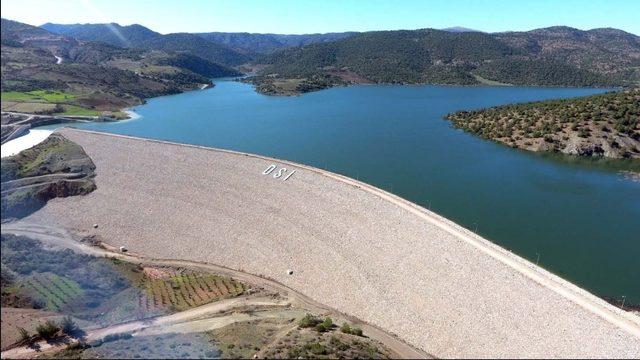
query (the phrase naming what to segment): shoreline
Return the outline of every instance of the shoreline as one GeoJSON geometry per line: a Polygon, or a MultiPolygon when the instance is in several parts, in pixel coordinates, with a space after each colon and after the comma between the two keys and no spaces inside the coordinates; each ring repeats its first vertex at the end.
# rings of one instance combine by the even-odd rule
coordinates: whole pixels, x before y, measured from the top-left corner
{"type": "Polygon", "coordinates": [[[84,197],[53,200],[24,221],[52,221],[55,226],[94,232],[90,226],[97,219],[101,224],[96,234],[141,253],[158,258],[176,258],[217,264],[272,278],[340,311],[372,323],[437,356],[533,356],[553,353],[559,356],[631,356],[639,354],[640,318],[616,308],[584,290],[438,215],[387,192],[338,174],[278,159],[205,147],[63,128],[61,133],[82,145],[98,167],[98,190],[84,197]],[[293,178],[284,183],[259,174],[271,163],[297,170],[293,178]],[[280,199],[287,205],[266,221],[254,221],[272,207],[270,199],[280,199]],[[148,192],[162,184],[165,180],[171,183],[171,193],[149,198],[148,192]],[[148,165],[154,167],[153,184],[145,182],[148,165]],[[158,156],[153,164],[148,164],[149,150],[158,156]],[[329,266],[318,266],[315,258],[325,258],[329,266]],[[169,210],[171,215],[159,224],[157,218],[169,210]],[[283,273],[287,266],[296,270],[293,277],[283,273]],[[188,212],[200,203],[198,214],[188,212]],[[451,297],[458,299],[457,305],[447,301],[451,297]],[[593,330],[586,335],[576,328],[593,330]],[[468,337],[476,338],[476,342],[468,343],[468,337]]]}
{"type": "MultiPolygon", "coordinates": [[[[611,91],[620,91],[629,88],[633,88],[633,86],[615,86],[611,87],[603,86],[577,86],[555,85],[529,85],[507,84],[489,84],[480,82],[476,84],[459,84],[437,83],[401,83],[369,82],[353,82],[341,84],[336,84],[322,88],[314,89],[307,91],[300,91],[266,92],[260,91],[259,86],[268,82],[252,81],[259,78],[263,75],[255,75],[253,76],[247,76],[239,78],[236,81],[251,85],[256,93],[267,96],[282,96],[286,97],[295,96],[299,96],[310,93],[336,88],[356,86],[407,86],[411,87],[428,86],[455,87],[484,87],[507,88],[511,87],[534,88],[542,88],[557,89],[561,88],[572,89],[581,89],[585,88],[594,89],[605,89],[611,91]]],[[[275,81],[291,81],[299,78],[269,78],[275,81]]]]}

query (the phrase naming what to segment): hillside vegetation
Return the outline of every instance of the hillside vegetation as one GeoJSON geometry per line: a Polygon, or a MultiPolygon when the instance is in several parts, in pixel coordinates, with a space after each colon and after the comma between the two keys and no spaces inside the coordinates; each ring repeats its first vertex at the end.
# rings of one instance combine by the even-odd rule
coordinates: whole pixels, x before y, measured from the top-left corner
{"type": "Polygon", "coordinates": [[[355,34],[342,40],[287,49],[258,57],[256,62],[266,66],[258,74],[265,79],[274,78],[291,78],[302,79],[320,75],[330,75],[337,76],[350,83],[357,83],[366,81],[378,83],[421,83],[467,85],[480,84],[482,79],[504,84],[547,86],[595,86],[632,85],[640,83],[640,37],[614,29],[598,29],[587,31],[561,27],[535,30],[530,32],[489,34],[477,32],[453,32],[428,29],[409,31],[381,31],[355,34]]]}
{"type": "Polygon", "coordinates": [[[243,33],[210,32],[208,33],[199,33],[198,35],[207,40],[223,44],[232,48],[256,54],[262,54],[269,53],[286,48],[303,46],[315,43],[331,42],[349,37],[357,33],[354,32],[331,33],[315,34],[302,34],[298,35],[290,34],[265,34],[243,33]]]}
{"type": "MultiPolygon", "coordinates": [[[[616,158],[640,159],[640,87],[630,90],[571,99],[547,101],[508,105],[473,111],[462,111],[450,114],[445,117],[452,121],[454,126],[482,137],[500,142],[510,146],[533,151],[549,151],[584,156],[616,158]]],[[[640,164],[636,163],[635,169],[640,171],[640,164]]]]}
{"type": "Polygon", "coordinates": [[[67,113],[76,107],[84,110],[74,110],[73,113],[98,114],[103,111],[117,111],[122,108],[142,103],[145,98],[181,92],[211,85],[211,77],[240,75],[237,71],[189,53],[153,50],[123,48],[100,42],[90,42],[52,33],[44,29],[8,20],[2,19],[2,110],[33,113],[40,112],[59,114],[67,113]],[[9,92],[29,92],[33,91],[57,91],[73,95],[59,102],[53,102],[50,108],[44,108],[41,103],[27,99],[10,99],[9,92]]]}

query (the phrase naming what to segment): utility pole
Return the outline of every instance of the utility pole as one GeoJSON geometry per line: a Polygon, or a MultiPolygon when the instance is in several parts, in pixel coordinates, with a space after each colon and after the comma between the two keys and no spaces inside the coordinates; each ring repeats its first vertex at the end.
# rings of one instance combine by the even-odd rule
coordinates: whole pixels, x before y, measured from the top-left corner
{"type": "Polygon", "coordinates": [[[624,306],[626,298],[627,297],[623,295],[622,298],[622,302],[621,309],[624,310],[624,306]]]}
{"type": "Polygon", "coordinates": [[[536,264],[537,266],[539,264],[540,254],[538,253],[536,253],[537,257],[536,264]]]}

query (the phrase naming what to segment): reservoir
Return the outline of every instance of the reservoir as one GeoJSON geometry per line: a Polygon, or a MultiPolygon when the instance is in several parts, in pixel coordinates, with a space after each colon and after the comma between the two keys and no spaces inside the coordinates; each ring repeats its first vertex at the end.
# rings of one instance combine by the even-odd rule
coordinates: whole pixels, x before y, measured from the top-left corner
{"type": "MultiPolygon", "coordinates": [[[[218,80],[214,88],[152,99],[134,109],[140,118],[114,123],[73,124],[79,128],[235,150],[286,159],[343,174],[386,190],[436,212],[598,295],[640,303],[640,183],[619,171],[618,165],[607,162],[587,160],[570,160],[565,157],[535,154],[509,148],[454,129],[443,117],[448,112],[486,107],[502,104],[587,95],[604,91],[595,89],[558,88],[418,86],[375,85],[335,88],[294,97],[277,97],[260,95],[249,85],[229,80],[218,80]]],[[[274,198],[275,206],[287,207],[274,198]]]]}

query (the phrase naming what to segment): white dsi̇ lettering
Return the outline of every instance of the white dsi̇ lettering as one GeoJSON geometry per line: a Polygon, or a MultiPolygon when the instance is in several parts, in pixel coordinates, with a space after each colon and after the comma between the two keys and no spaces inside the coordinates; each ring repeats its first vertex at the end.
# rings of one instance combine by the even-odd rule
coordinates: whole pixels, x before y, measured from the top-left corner
{"type": "Polygon", "coordinates": [[[277,168],[278,167],[274,164],[273,164],[271,165],[267,168],[267,169],[263,171],[263,175],[267,175],[271,173],[271,172],[277,168]]]}
{"type": "Polygon", "coordinates": [[[279,178],[284,174],[282,173],[286,173],[287,169],[285,168],[281,168],[272,176],[275,178],[279,178]]]}

